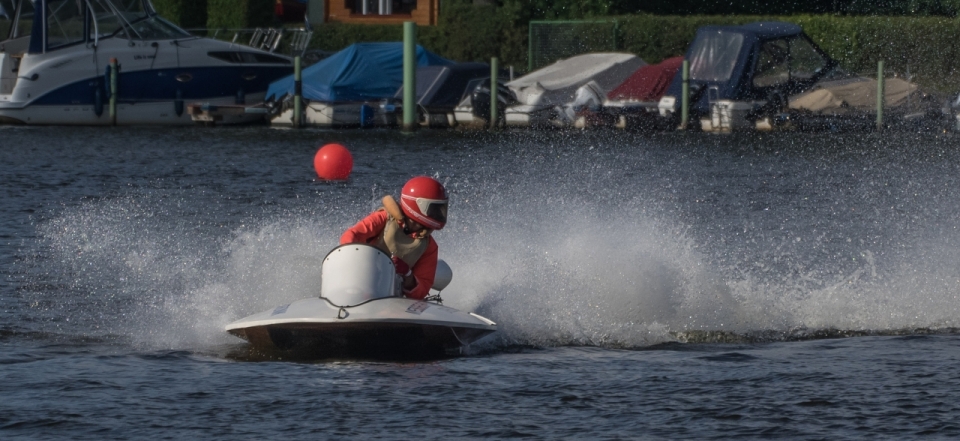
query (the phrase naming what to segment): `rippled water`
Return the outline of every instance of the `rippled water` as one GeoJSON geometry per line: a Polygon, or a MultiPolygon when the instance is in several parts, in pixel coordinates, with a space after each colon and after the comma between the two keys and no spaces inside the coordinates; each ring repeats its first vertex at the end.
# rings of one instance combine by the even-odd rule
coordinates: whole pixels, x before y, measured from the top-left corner
{"type": "Polygon", "coordinates": [[[956,134],[855,134],[634,135],[617,132],[481,132],[301,131],[254,128],[117,129],[1,127],[0,234],[0,437],[233,439],[406,438],[790,439],[956,437],[960,386],[960,247],[960,153],[956,134]],[[451,194],[451,223],[437,235],[441,256],[454,268],[454,281],[444,293],[445,304],[497,320],[501,332],[475,345],[468,357],[422,363],[346,360],[297,363],[254,356],[222,327],[238,317],[316,294],[320,261],[344,230],[414,174],[430,174],[445,182],[451,194]],[[316,181],[311,161],[318,146],[335,140],[351,148],[356,168],[347,183],[316,181]]]}

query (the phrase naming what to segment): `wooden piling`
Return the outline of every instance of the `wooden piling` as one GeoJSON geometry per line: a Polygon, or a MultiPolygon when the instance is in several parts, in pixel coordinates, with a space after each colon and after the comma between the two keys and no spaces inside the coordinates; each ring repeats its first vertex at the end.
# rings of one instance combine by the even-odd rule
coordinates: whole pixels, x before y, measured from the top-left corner
{"type": "Polygon", "coordinates": [[[301,56],[294,56],[294,105],[293,126],[300,129],[303,125],[302,89],[302,81],[301,56]]]}
{"type": "Polygon", "coordinates": [[[494,57],[491,60],[490,89],[490,122],[489,127],[494,130],[497,126],[498,110],[498,99],[497,95],[498,85],[498,58],[494,57]]]}
{"type": "Polygon", "coordinates": [[[686,130],[688,126],[690,101],[689,83],[690,69],[689,61],[685,59],[682,64],[682,80],[681,103],[681,115],[680,130],[686,130]]]}
{"type": "Polygon", "coordinates": [[[885,88],[884,69],[883,67],[884,63],[882,60],[878,62],[877,87],[877,110],[876,127],[878,131],[883,130],[883,111],[885,96],[885,88]]]}

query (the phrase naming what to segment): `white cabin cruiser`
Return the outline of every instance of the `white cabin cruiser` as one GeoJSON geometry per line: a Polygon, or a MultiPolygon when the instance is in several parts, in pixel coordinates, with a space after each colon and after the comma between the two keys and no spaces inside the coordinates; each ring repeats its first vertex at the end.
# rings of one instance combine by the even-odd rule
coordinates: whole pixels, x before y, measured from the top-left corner
{"type": "MultiPolygon", "coordinates": [[[[227,331],[250,342],[256,349],[304,358],[356,357],[375,358],[431,358],[461,354],[465,346],[497,330],[495,322],[476,314],[463,312],[443,305],[437,294],[422,301],[401,297],[400,281],[391,258],[374,246],[351,244],[335,248],[324,259],[321,271],[321,292],[319,297],[300,300],[246,317],[226,326],[227,331]]],[[[451,269],[441,259],[438,263],[437,277],[432,288],[439,291],[446,287],[452,277],[451,269]]]]}
{"type": "MultiPolygon", "coordinates": [[[[184,104],[232,105],[262,101],[269,83],[292,72],[291,58],[237,44],[193,36],[157,15],[149,0],[0,0],[0,123],[66,125],[193,124],[184,104]],[[109,113],[111,58],[118,62],[115,122],[109,113]]],[[[242,114],[224,116],[222,123],[242,123],[265,119],[263,114],[242,114]]]]}

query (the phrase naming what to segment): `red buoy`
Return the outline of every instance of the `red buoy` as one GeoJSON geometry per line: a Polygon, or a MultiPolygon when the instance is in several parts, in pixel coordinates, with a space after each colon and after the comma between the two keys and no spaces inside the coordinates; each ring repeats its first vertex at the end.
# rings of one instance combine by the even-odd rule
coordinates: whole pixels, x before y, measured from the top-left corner
{"type": "Polygon", "coordinates": [[[320,148],[315,155],[314,162],[315,171],[320,178],[326,180],[346,180],[352,171],[353,161],[351,153],[343,146],[339,144],[327,144],[320,148]]]}

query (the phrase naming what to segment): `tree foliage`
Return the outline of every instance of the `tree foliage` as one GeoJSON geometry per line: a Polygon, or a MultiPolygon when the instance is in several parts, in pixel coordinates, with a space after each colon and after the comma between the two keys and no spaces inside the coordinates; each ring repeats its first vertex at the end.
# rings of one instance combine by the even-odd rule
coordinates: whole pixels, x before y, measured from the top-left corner
{"type": "Polygon", "coordinates": [[[184,28],[205,28],[207,25],[207,0],[152,0],[152,3],[159,15],[184,28]]]}
{"type": "Polygon", "coordinates": [[[240,29],[270,26],[276,22],[274,15],[275,0],[207,0],[208,8],[208,14],[207,29],[240,29]]]}

